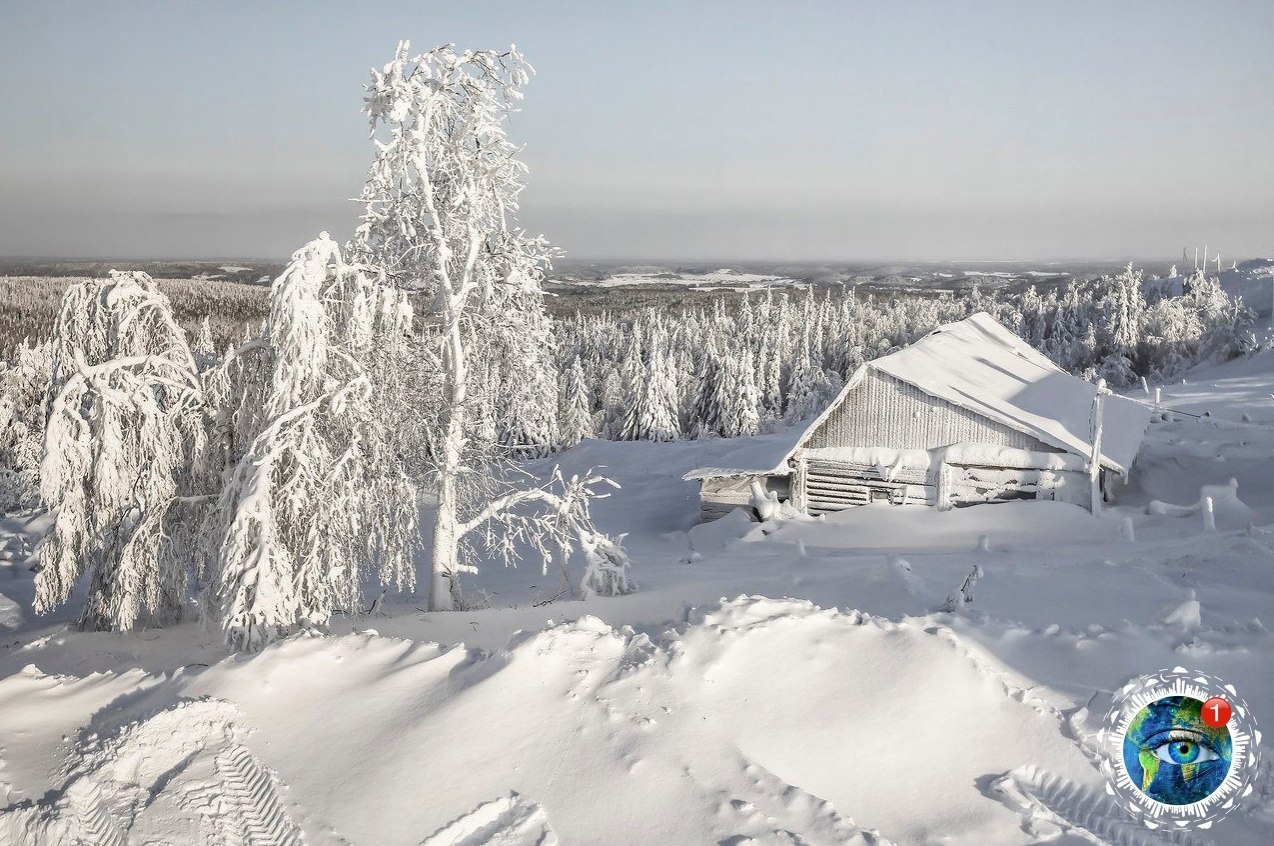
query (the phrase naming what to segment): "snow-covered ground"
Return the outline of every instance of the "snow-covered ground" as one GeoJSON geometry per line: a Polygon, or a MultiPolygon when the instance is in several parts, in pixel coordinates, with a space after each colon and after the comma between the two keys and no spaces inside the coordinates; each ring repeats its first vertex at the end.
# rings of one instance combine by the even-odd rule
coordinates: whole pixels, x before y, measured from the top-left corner
{"type": "Polygon", "coordinates": [[[331,637],[291,639],[254,657],[230,656],[197,623],[125,635],[78,634],[65,629],[75,605],[49,619],[33,615],[30,546],[47,522],[9,518],[0,528],[0,842],[415,844],[1114,844],[1274,842],[1274,779],[1267,747],[1253,796],[1212,830],[1170,841],[1130,822],[1104,793],[1094,736],[1114,691],[1134,676],[1183,665],[1236,684],[1268,732],[1274,723],[1274,450],[1274,353],[1193,372],[1164,391],[1164,405],[1181,412],[1153,425],[1131,483],[1101,518],[1056,502],[1022,502],[937,512],[923,508],[867,507],[820,519],[751,524],[741,514],[697,527],[694,487],[680,476],[744,445],[722,440],[670,444],[587,442],[558,458],[572,472],[603,466],[624,488],[594,508],[600,527],[628,534],[639,592],[618,599],[562,600],[557,573],[490,569],[465,585],[475,611],[425,614],[420,596],[389,601],[384,616],[349,617],[331,637]],[[1204,484],[1223,485],[1238,482],[1238,499],[1218,502],[1216,533],[1204,531],[1201,517],[1147,513],[1150,501],[1193,504],[1204,484]],[[972,604],[955,613],[936,610],[976,564],[982,568],[972,604]]]}

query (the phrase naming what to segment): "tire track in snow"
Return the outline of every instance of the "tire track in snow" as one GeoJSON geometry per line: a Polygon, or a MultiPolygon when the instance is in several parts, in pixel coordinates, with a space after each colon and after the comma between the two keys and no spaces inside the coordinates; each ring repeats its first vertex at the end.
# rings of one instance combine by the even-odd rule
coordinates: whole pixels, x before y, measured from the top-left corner
{"type": "Polygon", "coordinates": [[[1186,831],[1149,830],[1127,817],[1120,806],[1108,796],[1062,777],[1027,765],[1012,771],[997,779],[989,787],[986,793],[1022,815],[1024,829],[1033,835],[1047,837],[1060,830],[1099,846],[1201,846],[1202,842],[1186,831]]]}
{"type": "Polygon", "coordinates": [[[66,790],[67,805],[73,821],[73,828],[77,830],[78,840],[96,846],[126,846],[127,841],[107,807],[99,786],[93,781],[87,778],[81,778],[72,783],[66,790]]]}
{"type": "Polygon", "coordinates": [[[284,809],[273,774],[234,736],[238,712],[228,701],[186,700],[118,728],[105,738],[92,733],[74,747],[71,771],[61,787],[50,790],[44,799],[0,809],[0,842],[10,833],[32,846],[75,843],[96,846],[126,846],[130,843],[171,842],[171,836],[222,846],[302,846],[304,840],[299,826],[284,809]]]}
{"type": "Polygon", "coordinates": [[[301,846],[303,839],[299,828],[284,809],[278,797],[274,781],[270,774],[245,746],[236,744],[215,758],[216,770],[221,780],[221,791],[224,819],[232,821],[231,831],[238,835],[227,841],[227,846],[301,846]]]}

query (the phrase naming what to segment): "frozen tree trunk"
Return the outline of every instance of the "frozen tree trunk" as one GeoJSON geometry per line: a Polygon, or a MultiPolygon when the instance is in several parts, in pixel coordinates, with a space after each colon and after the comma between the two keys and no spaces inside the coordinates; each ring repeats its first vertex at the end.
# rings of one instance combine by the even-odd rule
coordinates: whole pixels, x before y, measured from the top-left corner
{"type": "Polygon", "coordinates": [[[446,370],[446,388],[449,404],[438,479],[437,510],[434,528],[432,567],[428,610],[452,610],[459,562],[459,503],[457,480],[461,469],[465,430],[466,372],[465,353],[459,318],[447,297],[443,316],[447,334],[444,359],[446,370]]]}

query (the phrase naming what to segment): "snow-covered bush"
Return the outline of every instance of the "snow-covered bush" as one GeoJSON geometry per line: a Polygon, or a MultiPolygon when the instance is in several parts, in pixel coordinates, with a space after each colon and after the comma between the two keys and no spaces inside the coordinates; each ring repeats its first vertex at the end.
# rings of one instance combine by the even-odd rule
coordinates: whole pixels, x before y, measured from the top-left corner
{"type": "Polygon", "coordinates": [[[80,627],[91,630],[129,630],[144,616],[162,624],[179,618],[187,598],[187,556],[170,543],[170,530],[193,457],[200,451],[205,433],[204,394],[185,334],[172,317],[168,301],[144,272],[112,272],[109,280],[79,282],[67,290],[53,332],[49,411],[40,480],[42,500],[56,514],[53,526],[39,547],[41,567],[36,579],[36,608],[43,613],[65,601],[84,572],[92,576],[80,627]]]}

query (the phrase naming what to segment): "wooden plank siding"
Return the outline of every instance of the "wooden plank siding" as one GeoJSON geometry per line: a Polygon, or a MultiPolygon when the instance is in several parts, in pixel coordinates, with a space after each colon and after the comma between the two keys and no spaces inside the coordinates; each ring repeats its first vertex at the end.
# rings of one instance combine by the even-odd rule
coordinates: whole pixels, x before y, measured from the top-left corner
{"type": "Polygon", "coordinates": [[[861,382],[847,394],[844,400],[810,436],[803,446],[810,448],[835,447],[885,447],[895,449],[930,449],[962,442],[983,443],[1044,452],[1059,451],[1029,435],[947,402],[930,396],[911,385],[868,368],[861,382]]]}
{"type": "Polygon", "coordinates": [[[809,435],[798,454],[798,469],[794,487],[803,493],[799,506],[814,516],[874,501],[933,506],[1017,496],[1052,496],[1038,473],[1010,472],[1015,478],[1021,476],[1021,489],[988,494],[987,486],[973,480],[981,474],[968,468],[934,468],[929,471],[901,468],[887,480],[877,467],[819,458],[806,454],[805,449],[845,447],[873,447],[930,450],[958,443],[980,443],[1041,452],[1059,452],[1032,436],[932,396],[907,383],[869,368],[860,383],[847,394],[843,402],[809,435]]]}
{"type": "Polygon", "coordinates": [[[1058,499],[1085,505],[1087,497],[1087,476],[1082,473],[934,463],[928,470],[903,467],[887,469],[809,451],[830,448],[881,448],[893,450],[936,450],[959,443],[983,444],[1042,453],[1062,452],[1035,437],[933,396],[892,376],[867,367],[860,381],[844,395],[843,401],[807,435],[791,457],[788,470],[771,476],[760,473],[701,479],[701,521],[713,520],[751,501],[750,484],[757,479],[796,508],[816,516],[879,500],[901,505],[951,506],[1018,498],[1058,499]]]}
{"type": "Polygon", "coordinates": [[[813,515],[841,510],[849,506],[866,504],[875,500],[886,500],[894,504],[936,504],[937,492],[924,471],[900,470],[889,480],[885,480],[876,468],[863,465],[823,460],[807,457],[805,463],[804,480],[807,512],[813,515]]]}

